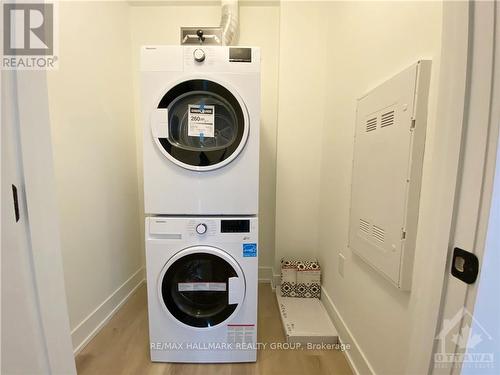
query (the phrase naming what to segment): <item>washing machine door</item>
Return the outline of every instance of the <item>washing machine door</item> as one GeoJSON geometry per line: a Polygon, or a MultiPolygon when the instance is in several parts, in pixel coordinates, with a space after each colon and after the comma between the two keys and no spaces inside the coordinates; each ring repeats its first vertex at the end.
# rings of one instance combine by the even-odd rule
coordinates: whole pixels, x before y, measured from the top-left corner
{"type": "Polygon", "coordinates": [[[207,328],[215,326],[227,321],[237,312],[244,300],[245,294],[245,282],[243,272],[235,260],[226,252],[217,248],[205,246],[195,246],[183,250],[172,257],[164,267],[160,276],[158,286],[160,299],[168,313],[181,323],[190,327],[207,328]]]}
{"type": "Polygon", "coordinates": [[[249,129],[249,119],[245,105],[239,95],[231,88],[211,80],[203,79],[192,79],[178,83],[164,94],[160,101],[151,118],[151,124],[153,137],[159,149],[169,160],[186,169],[200,171],[207,171],[219,168],[229,163],[237,157],[244,147],[248,137],[249,129]]]}

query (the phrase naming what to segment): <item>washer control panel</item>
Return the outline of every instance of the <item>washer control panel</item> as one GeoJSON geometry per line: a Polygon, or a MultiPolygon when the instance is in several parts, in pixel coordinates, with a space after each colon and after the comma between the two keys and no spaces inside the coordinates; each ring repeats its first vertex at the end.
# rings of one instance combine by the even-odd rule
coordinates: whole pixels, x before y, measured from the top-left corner
{"type": "Polygon", "coordinates": [[[177,240],[190,239],[197,242],[217,238],[217,241],[232,242],[241,237],[241,240],[248,241],[257,241],[258,231],[258,223],[257,218],[229,217],[198,217],[180,218],[158,217],[151,217],[147,219],[147,226],[149,235],[153,238],[161,238],[171,240],[177,240]]]}

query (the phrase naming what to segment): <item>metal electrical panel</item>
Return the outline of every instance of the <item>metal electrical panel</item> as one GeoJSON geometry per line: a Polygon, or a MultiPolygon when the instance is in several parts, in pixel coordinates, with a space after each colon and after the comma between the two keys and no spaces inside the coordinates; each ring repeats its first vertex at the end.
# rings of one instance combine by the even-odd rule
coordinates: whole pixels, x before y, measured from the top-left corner
{"type": "Polygon", "coordinates": [[[384,276],[394,285],[402,290],[411,290],[411,285],[417,228],[427,114],[427,106],[431,66],[431,61],[420,61],[374,89],[358,100],[351,195],[351,205],[349,239],[349,246],[351,250],[384,276]]]}

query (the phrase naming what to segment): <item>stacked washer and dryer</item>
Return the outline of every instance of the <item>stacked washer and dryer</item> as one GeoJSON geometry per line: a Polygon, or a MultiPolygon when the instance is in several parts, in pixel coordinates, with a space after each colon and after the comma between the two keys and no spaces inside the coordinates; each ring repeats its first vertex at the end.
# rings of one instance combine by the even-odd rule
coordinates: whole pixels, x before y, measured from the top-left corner
{"type": "Polygon", "coordinates": [[[260,90],[260,50],[255,48],[216,46],[144,46],[141,52],[141,83],[144,130],[144,184],[146,257],[151,361],[168,362],[249,362],[256,360],[258,258],[258,217],[260,90]]]}

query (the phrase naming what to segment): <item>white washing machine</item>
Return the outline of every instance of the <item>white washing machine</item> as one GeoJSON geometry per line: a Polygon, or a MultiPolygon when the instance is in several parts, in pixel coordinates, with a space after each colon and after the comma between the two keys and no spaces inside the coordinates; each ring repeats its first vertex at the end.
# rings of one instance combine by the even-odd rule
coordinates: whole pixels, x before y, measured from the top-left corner
{"type": "Polygon", "coordinates": [[[256,362],[258,262],[258,222],[256,217],[147,217],[146,222],[146,250],[150,348],[152,362],[256,362]]]}
{"type": "Polygon", "coordinates": [[[144,46],[141,51],[141,77],[142,109],[144,128],[144,193],[146,214],[190,215],[256,215],[258,211],[260,97],[260,49],[252,47],[204,46],[144,46]]]}

